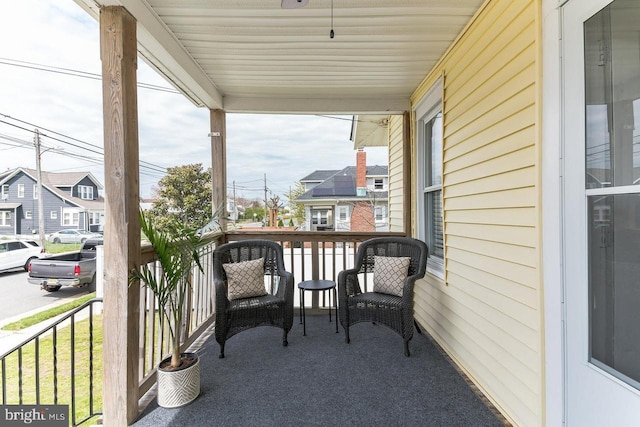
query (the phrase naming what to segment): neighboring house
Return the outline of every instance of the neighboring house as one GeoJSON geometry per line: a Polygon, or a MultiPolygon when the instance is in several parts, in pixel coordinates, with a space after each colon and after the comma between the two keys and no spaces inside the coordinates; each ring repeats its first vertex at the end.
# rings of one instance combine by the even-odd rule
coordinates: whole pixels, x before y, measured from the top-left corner
{"type": "Polygon", "coordinates": [[[144,211],[147,211],[152,209],[154,204],[156,200],[155,198],[140,198],[140,209],[144,211]]]}
{"type": "Polygon", "coordinates": [[[236,203],[236,201],[232,198],[228,198],[227,201],[226,208],[228,215],[228,220],[235,221],[241,218],[244,218],[245,208],[241,205],[236,203]]]}
{"type": "MultiPolygon", "coordinates": [[[[45,228],[45,233],[55,232],[61,229],[84,229],[96,231],[100,231],[104,222],[104,199],[99,196],[99,191],[104,188],[90,172],[57,173],[42,172],[43,207],[45,228]]],[[[35,170],[24,168],[17,168],[0,174],[0,235],[34,234],[38,233],[38,197],[37,174],[35,170]]]]}
{"type": "Polygon", "coordinates": [[[366,166],[366,152],[359,149],[357,153],[356,166],[348,166],[341,170],[317,170],[300,180],[306,191],[296,199],[296,203],[305,204],[305,222],[304,229],[314,231],[388,231],[389,227],[388,218],[388,166],[366,166]]]}

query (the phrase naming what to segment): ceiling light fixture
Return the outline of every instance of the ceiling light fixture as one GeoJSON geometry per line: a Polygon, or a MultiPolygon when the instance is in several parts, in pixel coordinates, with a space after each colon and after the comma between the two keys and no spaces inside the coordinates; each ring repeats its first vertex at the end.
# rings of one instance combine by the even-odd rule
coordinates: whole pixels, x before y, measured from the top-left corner
{"type": "Polygon", "coordinates": [[[281,8],[284,9],[291,9],[303,7],[307,5],[308,5],[309,0],[282,0],[281,3],[281,8]]]}

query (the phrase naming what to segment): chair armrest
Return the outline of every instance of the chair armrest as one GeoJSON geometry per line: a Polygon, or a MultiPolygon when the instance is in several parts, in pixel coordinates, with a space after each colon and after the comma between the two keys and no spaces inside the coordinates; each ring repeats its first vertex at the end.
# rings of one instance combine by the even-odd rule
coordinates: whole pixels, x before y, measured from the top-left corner
{"type": "Polygon", "coordinates": [[[424,276],[420,274],[409,276],[405,279],[403,287],[403,293],[402,297],[403,301],[403,304],[410,304],[410,307],[413,307],[413,298],[415,282],[424,276]]]}
{"type": "Polygon", "coordinates": [[[289,296],[293,298],[294,285],[294,281],[293,274],[287,271],[279,271],[277,276],[280,278],[280,282],[277,291],[275,295],[284,299],[288,300],[289,296]]]}
{"type": "Polygon", "coordinates": [[[227,282],[220,277],[214,277],[215,295],[215,303],[216,313],[224,313],[229,306],[229,302],[227,294],[227,282]]]}
{"type": "Polygon", "coordinates": [[[359,269],[353,268],[355,269],[347,269],[340,272],[338,276],[338,292],[341,298],[343,296],[345,297],[356,295],[361,293],[361,289],[359,285],[359,281],[358,277],[359,269]]]}

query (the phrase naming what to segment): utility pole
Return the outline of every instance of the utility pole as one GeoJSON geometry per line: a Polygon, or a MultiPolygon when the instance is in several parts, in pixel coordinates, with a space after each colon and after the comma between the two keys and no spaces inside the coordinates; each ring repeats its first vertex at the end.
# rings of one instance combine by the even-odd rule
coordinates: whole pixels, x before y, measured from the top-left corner
{"type": "Polygon", "coordinates": [[[43,208],[42,182],[41,159],[41,148],[39,131],[36,127],[35,132],[34,143],[35,147],[36,157],[37,185],[37,195],[38,217],[38,227],[40,244],[43,249],[45,246],[45,228],[43,208]]]}
{"type": "Polygon", "coordinates": [[[268,218],[269,214],[267,201],[267,188],[266,173],[264,173],[264,197],[265,209],[265,213],[263,222],[265,222],[265,226],[269,225],[268,222],[268,218]]]}
{"type": "Polygon", "coordinates": [[[235,227],[237,220],[238,213],[236,197],[236,191],[235,180],[233,180],[233,201],[234,217],[233,224],[234,222],[234,227],[235,227]]]}

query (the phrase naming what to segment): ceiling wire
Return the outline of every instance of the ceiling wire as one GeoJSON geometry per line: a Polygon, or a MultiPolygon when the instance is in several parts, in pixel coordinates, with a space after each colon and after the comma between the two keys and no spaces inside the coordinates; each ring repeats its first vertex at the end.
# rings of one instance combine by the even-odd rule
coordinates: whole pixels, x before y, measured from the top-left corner
{"type": "Polygon", "coordinates": [[[331,0],[331,23],[330,38],[333,39],[335,35],[333,27],[333,0],[331,0]]]}

